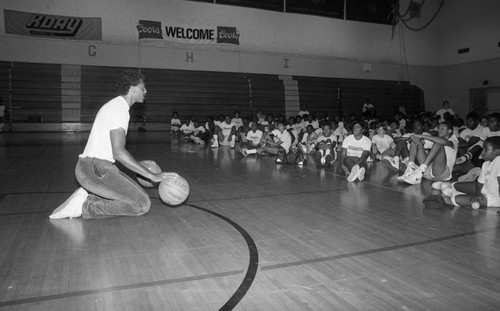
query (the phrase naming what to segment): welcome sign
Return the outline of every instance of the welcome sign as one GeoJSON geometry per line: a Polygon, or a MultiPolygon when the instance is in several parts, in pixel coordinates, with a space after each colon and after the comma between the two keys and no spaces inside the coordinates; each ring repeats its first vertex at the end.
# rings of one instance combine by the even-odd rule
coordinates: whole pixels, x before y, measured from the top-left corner
{"type": "Polygon", "coordinates": [[[139,36],[139,39],[163,39],[174,42],[204,44],[219,44],[217,43],[234,44],[239,45],[240,33],[236,27],[218,26],[213,27],[195,26],[189,26],[176,24],[164,23],[156,21],[150,21],[140,20],[137,27],[139,36]]]}

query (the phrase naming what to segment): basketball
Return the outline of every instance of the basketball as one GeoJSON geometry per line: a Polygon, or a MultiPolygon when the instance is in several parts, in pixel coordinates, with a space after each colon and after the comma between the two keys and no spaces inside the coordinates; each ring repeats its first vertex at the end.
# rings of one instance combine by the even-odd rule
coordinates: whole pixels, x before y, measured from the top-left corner
{"type": "Polygon", "coordinates": [[[189,185],[185,178],[181,176],[169,178],[161,182],[158,189],[161,200],[165,203],[169,205],[179,205],[185,201],[188,198],[190,191],[189,185]]]}
{"type": "MultiPolygon", "coordinates": [[[[139,161],[140,164],[145,167],[149,170],[154,173],[160,173],[162,172],[161,168],[157,165],[155,161],[149,160],[142,160],[144,161],[139,161]]],[[[153,187],[154,185],[151,181],[142,176],[138,174],[137,175],[137,180],[139,184],[145,187],[153,187]]]]}

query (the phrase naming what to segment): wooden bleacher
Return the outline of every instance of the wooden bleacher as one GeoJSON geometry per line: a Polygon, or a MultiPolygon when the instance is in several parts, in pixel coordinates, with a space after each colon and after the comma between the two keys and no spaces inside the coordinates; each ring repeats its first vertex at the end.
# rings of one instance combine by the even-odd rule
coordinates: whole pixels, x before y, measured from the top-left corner
{"type": "MultiPolygon", "coordinates": [[[[146,115],[146,128],[154,130],[166,130],[173,111],[178,111],[180,118],[191,117],[204,123],[208,115],[216,117],[220,114],[233,114],[237,109],[243,117],[250,117],[260,109],[265,114],[285,113],[285,99],[283,82],[278,75],[159,69],[141,69],[146,76],[147,94],[145,104],[135,104],[131,110],[131,131],[144,125],[142,115],[146,115]]],[[[61,104],[61,66],[56,64],[45,64],[0,62],[0,94],[4,105],[8,105],[9,91],[8,71],[12,67],[12,119],[14,131],[88,131],[101,105],[116,95],[115,81],[121,71],[127,68],[116,67],[81,66],[81,108],[80,122],[63,122],[61,104]]],[[[402,103],[410,116],[422,111],[422,91],[406,82],[373,80],[293,76],[298,82],[300,103],[306,104],[309,111],[316,112],[319,118],[327,111],[332,117],[341,113],[346,116],[352,113],[360,114],[365,98],[371,98],[379,116],[392,117],[397,110],[398,103],[402,103]],[[339,88],[341,92],[341,101],[338,96],[339,88]]]]}

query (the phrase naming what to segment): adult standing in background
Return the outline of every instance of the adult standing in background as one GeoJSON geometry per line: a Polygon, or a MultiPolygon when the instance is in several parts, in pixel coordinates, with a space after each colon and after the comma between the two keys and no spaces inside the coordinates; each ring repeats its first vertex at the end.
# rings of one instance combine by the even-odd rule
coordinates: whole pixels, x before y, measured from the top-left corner
{"type": "Polygon", "coordinates": [[[452,116],[456,115],[455,114],[455,112],[450,107],[450,105],[448,101],[444,101],[442,104],[442,108],[436,112],[435,116],[438,117],[439,117],[439,123],[444,122],[445,120],[445,114],[448,113],[452,116]]]}

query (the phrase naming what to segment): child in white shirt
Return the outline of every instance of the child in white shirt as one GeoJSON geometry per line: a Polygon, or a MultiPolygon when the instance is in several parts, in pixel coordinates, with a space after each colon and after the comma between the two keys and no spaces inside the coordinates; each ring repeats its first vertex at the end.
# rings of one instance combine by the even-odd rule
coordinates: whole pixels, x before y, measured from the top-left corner
{"type": "Polygon", "coordinates": [[[172,118],[170,122],[170,130],[171,134],[176,135],[176,136],[180,135],[180,128],[182,123],[180,119],[178,118],[178,114],[177,112],[173,112],[172,114],[172,118]]]}

